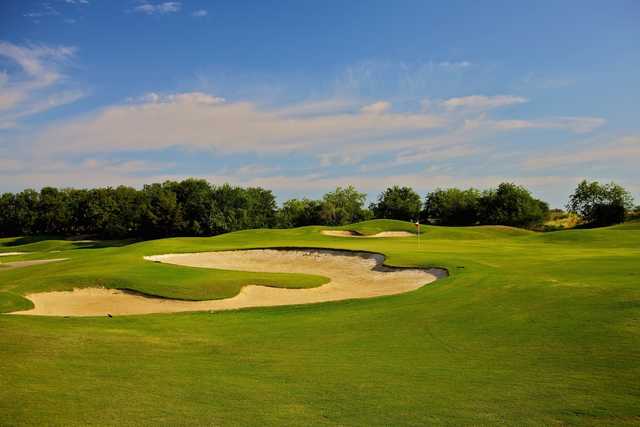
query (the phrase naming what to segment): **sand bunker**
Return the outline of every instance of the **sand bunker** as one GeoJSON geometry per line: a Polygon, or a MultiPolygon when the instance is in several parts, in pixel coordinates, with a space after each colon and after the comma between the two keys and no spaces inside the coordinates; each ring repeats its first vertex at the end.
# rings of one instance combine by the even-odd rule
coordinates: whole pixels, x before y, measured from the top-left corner
{"type": "Polygon", "coordinates": [[[260,250],[228,251],[186,254],[172,254],[144,257],[148,260],[186,266],[260,272],[281,272],[315,274],[328,277],[330,282],[317,288],[303,289],[289,289],[250,285],[243,287],[239,294],[229,299],[198,301],[185,301],[152,297],[124,291],[99,288],[77,289],[71,292],[49,292],[26,295],[35,305],[35,309],[14,313],[34,315],[77,316],[121,315],[213,310],[224,310],[253,307],[314,303],[397,294],[414,290],[448,274],[444,269],[403,269],[383,266],[384,256],[377,254],[316,249],[294,250],[260,250]]]}
{"type": "Polygon", "coordinates": [[[0,263],[0,272],[5,270],[28,267],[35,265],[45,264],[53,262],[63,261],[69,258],[62,258],[60,259],[52,259],[38,260],[22,261],[8,262],[0,263]]]}
{"type": "Polygon", "coordinates": [[[403,231],[391,231],[381,232],[376,234],[370,235],[363,235],[359,233],[353,231],[343,230],[322,230],[321,233],[325,235],[337,237],[347,237],[370,238],[380,238],[403,237],[415,237],[416,235],[409,232],[403,231]]]}

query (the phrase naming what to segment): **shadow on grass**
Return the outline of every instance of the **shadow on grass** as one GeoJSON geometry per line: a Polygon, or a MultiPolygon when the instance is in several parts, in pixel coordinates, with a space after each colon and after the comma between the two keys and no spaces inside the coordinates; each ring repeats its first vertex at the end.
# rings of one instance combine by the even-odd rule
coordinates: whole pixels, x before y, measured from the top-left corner
{"type": "Polygon", "coordinates": [[[0,242],[0,247],[14,247],[51,241],[68,241],[71,249],[96,249],[112,247],[122,247],[145,240],[136,238],[107,240],[97,240],[91,239],[86,236],[74,237],[67,237],[52,235],[38,235],[36,236],[22,236],[8,241],[0,242]]]}
{"type": "Polygon", "coordinates": [[[43,235],[38,236],[25,236],[16,238],[13,240],[4,242],[0,242],[0,246],[10,247],[15,246],[19,246],[29,244],[36,243],[48,240],[62,239],[61,237],[57,236],[43,235]]]}
{"type": "Polygon", "coordinates": [[[83,240],[71,242],[74,249],[96,249],[112,247],[122,247],[126,246],[143,241],[143,239],[131,239],[109,240],[83,240]]]}

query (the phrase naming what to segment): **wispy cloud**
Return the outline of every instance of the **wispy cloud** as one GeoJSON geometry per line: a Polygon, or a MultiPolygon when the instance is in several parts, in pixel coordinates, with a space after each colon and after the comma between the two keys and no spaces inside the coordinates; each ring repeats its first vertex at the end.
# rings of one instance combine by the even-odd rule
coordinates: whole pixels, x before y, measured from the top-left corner
{"type": "Polygon", "coordinates": [[[366,96],[383,93],[393,94],[394,97],[414,97],[418,94],[432,92],[434,88],[442,86],[443,82],[452,81],[458,81],[462,73],[467,73],[477,67],[471,62],[466,60],[454,61],[434,61],[398,62],[378,60],[367,60],[347,66],[335,81],[336,92],[354,92],[366,96]]]}
{"type": "MultiPolygon", "coordinates": [[[[492,141],[507,133],[553,130],[570,135],[594,130],[605,121],[596,117],[563,117],[498,119],[491,117],[491,107],[501,102],[485,102],[486,112],[461,114],[457,108],[450,110],[437,101],[435,107],[409,112],[404,106],[391,108],[393,103],[383,99],[370,103],[354,98],[330,98],[264,108],[253,102],[228,100],[205,92],[165,93],[152,92],[86,115],[53,123],[28,136],[28,149],[22,150],[23,168],[19,172],[19,155],[0,155],[4,163],[13,170],[10,180],[26,184],[34,182],[63,185],[109,185],[124,183],[136,185],[151,181],[183,178],[179,160],[173,165],[107,159],[125,159],[133,152],[150,153],[174,150],[189,156],[194,152],[209,156],[213,154],[224,165],[227,159],[260,159],[266,162],[247,168],[219,169],[219,176],[203,176],[218,182],[228,181],[244,185],[261,185],[279,191],[293,191],[297,188],[326,190],[336,185],[353,184],[378,191],[395,182],[422,188],[433,185],[454,185],[463,181],[445,174],[474,172],[454,165],[477,165],[493,161],[502,147],[492,141]],[[30,158],[29,152],[37,153],[38,159],[30,158]],[[78,178],[91,175],[91,182],[78,178]],[[289,164],[288,158],[303,160],[289,164]]],[[[521,146],[508,150],[517,153],[515,165],[527,155],[521,146]]],[[[533,180],[538,172],[531,164],[521,166],[523,171],[532,171],[534,177],[518,176],[533,180]]],[[[505,167],[501,178],[518,177],[504,172],[513,171],[513,167],[505,167]]],[[[483,186],[484,178],[468,178],[476,186],[483,186]]],[[[0,75],[0,87],[11,79],[0,75]]],[[[514,95],[503,95],[508,102],[514,102],[514,95]]]]}
{"type": "Polygon", "coordinates": [[[45,2],[39,4],[37,9],[32,10],[24,14],[25,17],[35,19],[51,16],[58,16],[62,14],[53,6],[49,2],[45,2]]]}
{"type": "Polygon", "coordinates": [[[53,157],[71,157],[126,153],[132,150],[147,152],[179,148],[188,151],[215,152],[219,157],[251,154],[276,158],[280,156],[294,154],[316,160],[319,168],[355,166],[364,174],[448,160],[488,155],[496,146],[486,143],[499,133],[547,129],[571,133],[585,132],[600,124],[602,118],[567,118],[494,120],[484,113],[472,119],[444,109],[436,113],[391,111],[391,102],[382,100],[369,104],[339,99],[318,100],[266,109],[247,101],[233,102],[201,91],[170,94],[150,93],[121,105],[115,105],[90,115],[52,124],[31,137],[36,152],[53,157]]]}
{"type": "Polygon", "coordinates": [[[315,100],[296,103],[283,107],[277,109],[278,114],[285,116],[304,116],[323,115],[351,112],[361,104],[357,101],[352,99],[340,98],[329,98],[331,99],[315,100]]]}
{"type": "Polygon", "coordinates": [[[512,131],[530,129],[553,129],[564,130],[576,133],[589,133],[602,126],[606,123],[605,119],[598,117],[559,117],[531,120],[515,119],[495,120],[489,119],[483,114],[474,119],[465,119],[465,128],[469,130],[477,130],[512,131]]]}
{"type": "Polygon", "coordinates": [[[438,63],[439,68],[440,67],[452,69],[464,69],[472,66],[472,63],[468,61],[442,61],[438,63]]]}
{"type": "Polygon", "coordinates": [[[559,89],[567,87],[575,84],[576,80],[575,76],[571,77],[563,76],[552,76],[540,75],[539,73],[535,73],[531,72],[526,74],[522,80],[522,84],[533,87],[543,89],[559,89]]]}
{"type": "Polygon", "coordinates": [[[318,115],[299,115],[292,108],[264,110],[249,102],[225,102],[223,98],[197,92],[167,95],[149,94],[139,103],[110,107],[91,117],[53,126],[42,132],[39,139],[48,149],[82,151],[122,151],[135,147],[139,149],[160,149],[175,146],[197,149],[215,150],[223,152],[273,152],[333,146],[352,140],[379,138],[411,131],[418,132],[445,126],[446,120],[442,117],[419,113],[401,113],[369,114],[358,111],[318,115]]]}
{"type": "Polygon", "coordinates": [[[508,106],[520,104],[528,102],[526,98],[517,96],[509,95],[483,96],[485,95],[472,95],[470,96],[452,98],[442,101],[442,105],[449,110],[468,110],[481,111],[508,106]]]}
{"type": "Polygon", "coordinates": [[[145,2],[133,8],[134,12],[144,13],[149,15],[156,14],[164,14],[175,13],[180,11],[182,6],[181,2],[173,2],[151,3],[145,2]]]}
{"type": "Polygon", "coordinates": [[[65,87],[65,75],[59,70],[66,65],[75,53],[75,48],[66,46],[53,47],[38,45],[19,46],[8,42],[0,42],[0,57],[12,64],[18,65],[19,70],[11,74],[3,73],[0,77],[0,128],[10,128],[18,125],[18,120],[80,99],[84,94],[78,90],[71,90],[65,87]]]}
{"type": "MultiPolygon", "coordinates": [[[[333,189],[338,186],[354,185],[360,190],[368,193],[371,200],[377,193],[392,185],[409,185],[422,194],[437,188],[455,187],[464,188],[488,188],[505,181],[514,182],[526,186],[535,192],[551,188],[562,199],[581,180],[582,176],[520,174],[512,175],[493,175],[475,176],[462,173],[434,173],[427,170],[394,174],[366,173],[329,174],[325,172],[305,172],[293,175],[280,167],[256,164],[236,169],[224,168],[217,174],[194,174],[199,177],[220,184],[226,182],[236,185],[251,186],[259,186],[293,196],[314,196],[333,189]]],[[[128,185],[140,187],[151,182],[162,182],[166,180],[180,180],[195,175],[190,174],[169,172],[177,166],[171,162],[127,161],[107,160],[89,158],[79,161],[53,161],[34,169],[33,163],[4,159],[0,155],[0,172],[5,188],[38,188],[44,185],[84,187],[128,185]]]]}
{"type": "Polygon", "coordinates": [[[192,11],[192,16],[197,17],[204,17],[208,15],[208,11],[203,9],[199,9],[201,10],[197,10],[193,12],[192,11]]]}
{"type": "Polygon", "coordinates": [[[377,102],[365,106],[361,108],[361,112],[367,114],[382,114],[388,111],[391,107],[391,103],[386,101],[377,101],[377,102]]]}
{"type": "Polygon", "coordinates": [[[75,23],[77,19],[66,17],[64,16],[68,9],[68,7],[75,6],[85,6],[89,4],[89,0],[60,0],[59,3],[64,3],[64,5],[58,5],[58,7],[54,6],[51,2],[42,2],[35,5],[33,9],[23,14],[24,17],[29,18],[35,23],[39,23],[42,18],[57,17],[63,18],[64,23],[75,23]]]}
{"type": "Polygon", "coordinates": [[[620,167],[624,164],[631,165],[635,168],[640,162],[640,135],[630,135],[609,141],[602,141],[598,140],[588,144],[572,144],[568,150],[555,150],[535,157],[531,157],[525,161],[523,166],[527,169],[532,170],[547,170],[553,168],[561,168],[578,165],[600,165],[604,164],[614,167],[620,167]]]}
{"type": "Polygon", "coordinates": [[[210,105],[221,104],[225,102],[224,98],[213,96],[212,95],[200,92],[195,92],[172,94],[160,94],[155,92],[151,92],[136,98],[129,98],[128,101],[135,103],[146,104],[171,103],[194,104],[201,104],[210,105]]]}

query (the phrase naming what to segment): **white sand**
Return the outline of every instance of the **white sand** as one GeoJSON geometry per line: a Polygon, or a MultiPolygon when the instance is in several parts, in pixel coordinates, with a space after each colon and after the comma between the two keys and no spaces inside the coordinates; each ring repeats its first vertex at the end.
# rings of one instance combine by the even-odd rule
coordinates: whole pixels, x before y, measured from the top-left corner
{"type": "Polygon", "coordinates": [[[151,297],[122,291],[99,288],[77,289],[71,292],[49,292],[26,295],[35,305],[35,309],[14,313],[20,314],[66,316],[92,316],[161,313],[213,310],[225,310],[252,307],[315,303],[396,294],[414,290],[447,274],[443,269],[397,269],[382,266],[383,255],[326,250],[247,250],[184,254],[172,254],[144,257],[148,260],[187,266],[259,272],[281,272],[314,274],[328,277],[330,282],[319,287],[306,289],[289,289],[249,285],[243,287],[238,295],[228,299],[199,301],[184,301],[151,297]]]}
{"type": "Polygon", "coordinates": [[[381,232],[376,234],[370,235],[362,235],[352,231],[342,230],[322,230],[321,233],[325,235],[337,237],[346,237],[369,238],[380,238],[403,237],[416,237],[416,235],[405,231],[391,231],[381,232]]]}
{"type": "Polygon", "coordinates": [[[27,254],[29,252],[2,252],[1,254],[0,252],[0,257],[7,256],[11,256],[27,254]]]}
{"type": "Polygon", "coordinates": [[[19,261],[0,263],[0,272],[5,270],[21,268],[27,267],[35,265],[45,264],[53,262],[63,261],[69,258],[62,258],[60,259],[51,259],[39,260],[19,261]]]}

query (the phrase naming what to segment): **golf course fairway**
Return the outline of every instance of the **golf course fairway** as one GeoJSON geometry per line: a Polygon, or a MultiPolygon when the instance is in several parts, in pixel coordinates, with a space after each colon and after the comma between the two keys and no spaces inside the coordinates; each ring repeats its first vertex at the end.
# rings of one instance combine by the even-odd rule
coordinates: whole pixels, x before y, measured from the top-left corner
{"type": "MultiPolygon", "coordinates": [[[[74,241],[27,238],[0,239],[0,259],[0,317],[0,425],[565,425],[640,425],[640,222],[632,222],[606,228],[538,233],[510,227],[422,227],[422,237],[357,238],[323,234],[324,226],[282,230],[249,230],[207,238],[175,238],[147,241],[74,241]],[[152,262],[143,258],[163,255],[270,248],[321,248],[383,254],[385,265],[418,269],[443,268],[449,276],[395,295],[319,303],[220,311],[89,317],[30,316],[6,314],[34,308],[27,295],[95,288],[119,290],[186,302],[231,299],[250,287],[290,291],[322,289],[332,279],[318,272],[242,271],[152,262]],[[6,269],[13,263],[48,259],[57,261],[6,269]]],[[[376,220],[333,229],[369,235],[385,232],[415,232],[413,224],[387,220],[376,220]]]]}

